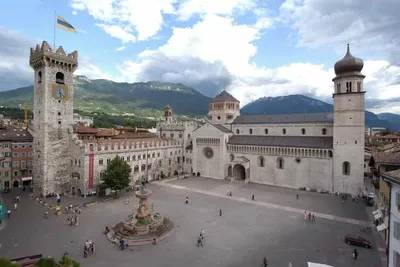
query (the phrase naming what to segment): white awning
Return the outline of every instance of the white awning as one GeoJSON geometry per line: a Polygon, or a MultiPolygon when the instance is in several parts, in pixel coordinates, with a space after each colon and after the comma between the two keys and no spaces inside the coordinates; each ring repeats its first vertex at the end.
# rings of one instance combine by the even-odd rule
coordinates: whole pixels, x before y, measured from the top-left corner
{"type": "Polygon", "coordinates": [[[32,177],[24,177],[23,176],[22,181],[28,181],[32,180],[32,177]]]}
{"type": "Polygon", "coordinates": [[[380,212],[382,212],[378,209],[374,211],[373,210],[372,214],[375,215],[380,212]]]}
{"type": "Polygon", "coordinates": [[[375,214],[374,217],[377,221],[378,219],[383,217],[383,215],[379,210],[379,213],[375,214]]]}
{"type": "Polygon", "coordinates": [[[386,224],[382,223],[382,224],[377,226],[377,230],[379,231],[383,231],[383,230],[387,229],[387,228],[386,224]]]}
{"type": "Polygon", "coordinates": [[[329,265],[316,263],[308,262],[308,267],[334,267],[329,265]]]}

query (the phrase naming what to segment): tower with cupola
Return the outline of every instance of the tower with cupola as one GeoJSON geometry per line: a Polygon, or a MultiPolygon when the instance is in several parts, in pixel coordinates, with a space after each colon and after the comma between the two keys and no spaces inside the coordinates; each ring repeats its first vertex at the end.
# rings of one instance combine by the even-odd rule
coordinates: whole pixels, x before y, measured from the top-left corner
{"type": "Polygon", "coordinates": [[[63,191],[68,190],[68,185],[71,174],[71,145],[73,129],[73,72],[78,68],[78,55],[77,51],[67,54],[61,46],[56,50],[53,50],[45,40],[41,46],[38,45],[30,50],[30,65],[34,71],[34,91],[33,122],[30,128],[34,137],[34,151],[33,164],[34,168],[33,177],[33,184],[36,193],[43,194],[63,191]]]}
{"type": "Polygon", "coordinates": [[[363,68],[363,61],[359,58],[354,57],[351,53],[348,44],[346,55],[333,66],[337,77],[333,78],[334,88],[333,98],[334,102],[333,146],[334,153],[333,164],[333,190],[336,192],[343,192],[355,194],[364,187],[364,145],[365,117],[365,103],[364,105],[365,92],[363,86],[363,81],[365,77],[361,72],[363,68]]]}
{"type": "Polygon", "coordinates": [[[240,116],[240,101],[235,98],[224,89],[222,92],[209,102],[209,110],[208,117],[210,121],[214,124],[228,124],[233,122],[236,117],[240,116]]]}
{"type": "Polygon", "coordinates": [[[172,122],[173,117],[171,116],[173,115],[172,108],[172,107],[168,105],[164,107],[164,114],[165,122],[172,122]]]}

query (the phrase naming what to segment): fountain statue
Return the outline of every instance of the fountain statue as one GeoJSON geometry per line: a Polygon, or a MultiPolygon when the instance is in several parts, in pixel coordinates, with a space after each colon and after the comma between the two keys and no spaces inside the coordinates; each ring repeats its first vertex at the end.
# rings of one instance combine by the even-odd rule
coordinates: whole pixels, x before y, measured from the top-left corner
{"type": "Polygon", "coordinates": [[[165,218],[155,211],[154,203],[153,202],[149,208],[148,198],[152,195],[152,191],[148,190],[141,186],[140,190],[135,192],[136,197],[139,198],[139,204],[136,210],[125,220],[110,228],[111,231],[106,236],[113,242],[123,239],[131,245],[143,245],[150,244],[154,238],[161,240],[168,236],[167,234],[172,228],[172,223],[169,219],[165,218]]]}

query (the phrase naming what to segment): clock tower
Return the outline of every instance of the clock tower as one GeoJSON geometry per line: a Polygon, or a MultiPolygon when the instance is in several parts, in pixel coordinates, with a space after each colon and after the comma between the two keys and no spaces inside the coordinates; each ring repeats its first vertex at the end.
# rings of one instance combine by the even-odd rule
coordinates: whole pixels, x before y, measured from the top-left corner
{"type": "Polygon", "coordinates": [[[30,65],[34,71],[34,91],[33,122],[30,128],[34,137],[33,178],[33,185],[36,193],[40,194],[44,194],[68,190],[68,185],[71,174],[71,145],[73,129],[73,72],[78,68],[78,55],[77,50],[67,55],[61,45],[55,52],[45,40],[41,46],[38,45],[30,50],[30,65]]]}

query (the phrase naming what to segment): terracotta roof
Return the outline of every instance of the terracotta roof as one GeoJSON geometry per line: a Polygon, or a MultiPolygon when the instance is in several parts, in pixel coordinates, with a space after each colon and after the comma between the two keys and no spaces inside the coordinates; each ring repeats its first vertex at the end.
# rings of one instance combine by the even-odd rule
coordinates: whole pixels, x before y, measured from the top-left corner
{"type": "Polygon", "coordinates": [[[103,129],[105,130],[98,131],[96,134],[96,136],[103,137],[111,137],[116,135],[116,131],[113,129],[103,129]]]}
{"type": "Polygon", "coordinates": [[[13,126],[3,126],[0,130],[0,142],[3,141],[33,141],[33,137],[29,132],[28,130],[21,128],[20,128],[13,126]]]}
{"type": "Polygon", "coordinates": [[[224,102],[227,101],[240,103],[240,101],[235,98],[225,90],[223,90],[223,91],[209,102],[210,103],[220,102],[224,102]]]}
{"type": "Polygon", "coordinates": [[[317,122],[324,123],[333,123],[333,113],[305,113],[303,114],[289,114],[267,115],[242,115],[237,117],[233,122],[233,124],[266,124],[287,123],[303,123],[310,122],[319,123],[317,122]]]}
{"type": "Polygon", "coordinates": [[[249,145],[262,146],[285,147],[313,148],[328,149],[333,149],[333,137],[309,137],[287,136],[258,136],[240,135],[236,135],[229,138],[228,144],[235,145],[249,145]]]}
{"type": "Polygon", "coordinates": [[[94,134],[98,132],[99,130],[96,128],[91,128],[87,126],[80,124],[76,126],[76,133],[83,134],[94,134]]]}
{"type": "Polygon", "coordinates": [[[393,177],[400,178],[400,169],[391,171],[387,172],[385,172],[383,173],[389,175],[393,177]]]}
{"type": "Polygon", "coordinates": [[[138,133],[128,132],[126,133],[120,134],[113,136],[112,135],[112,139],[129,139],[146,138],[154,138],[158,136],[156,134],[148,133],[138,133]]]}
{"type": "Polygon", "coordinates": [[[147,142],[166,141],[172,141],[176,139],[174,139],[169,137],[163,138],[157,137],[153,137],[155,138],[139,138],[121,139],[104,139],[86,140],[82,140],[82,142],[87,143],[124,143],[125,141],[128,142],[147,142]]]}
{"type": "Polygon", "coordinates": [[[388,135],[378,137],[381,138],[390,138],[399,139],[400,137],[400,136],[392,134],[388,134],[388,135]]]}
{"type": "Polygon", "coordinates": [[[381,152],[372,153],[376,163],[384,163],[391,164],[400,165],[400,153],[391,153],[381,152]]]}

